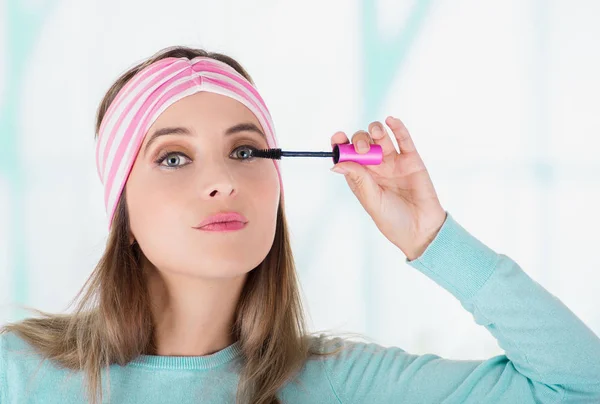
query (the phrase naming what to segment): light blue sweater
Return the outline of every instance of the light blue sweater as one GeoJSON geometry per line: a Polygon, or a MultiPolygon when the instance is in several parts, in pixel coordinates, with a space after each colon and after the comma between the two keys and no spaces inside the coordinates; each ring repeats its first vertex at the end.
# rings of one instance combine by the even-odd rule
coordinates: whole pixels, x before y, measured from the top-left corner
{"type": "MultiPolygon", "coordinates": [[[[346,346],[342,352],[332,357],[308,360],[298,377],[281,389],[279,396],[285,403],[436,403],[505,403],[516,404],[539,403],[600,403],[600,339],[562,303],[533,280],[509,257],[496,253],[472,236],[448,214],[444,225],[422,256],[408,263],[452,293],[473,316],[477,323],[486,327],[506,353],[486,360],[445,360],[434,354],[414,355],[396,347],[386,348],[373,343],[335,341],[346,346]]],[[[212,355],[199,357],[140,356],[126,366],[112,365],[110,369],[111,403],[177,403],[234,403],[241,360],[239,348],[236,343],[212,355]]],[[[31,349],[20,339],[11,333],[0,336],[0,403],[56,403],[65,404],[86,402],[82,384],[83,375],[62,370],[46,361],[38,371],[39,358],[36,354],[25,356],[15,351],[31,349]]]]}

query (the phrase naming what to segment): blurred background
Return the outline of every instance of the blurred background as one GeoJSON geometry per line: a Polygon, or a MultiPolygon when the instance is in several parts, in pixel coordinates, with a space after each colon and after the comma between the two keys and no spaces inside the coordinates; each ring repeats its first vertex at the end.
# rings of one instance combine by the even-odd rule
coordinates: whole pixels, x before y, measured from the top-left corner
{"type": "MultiPolygon", "coordinates": [[[[340,129],[350,134],[392,114],[404,120],[429,170],[445,210],[487,246],[514,259],[532,277],[560,299],[595,332],[600,335],[600,261],[597,257],[600,221],[600,103],[599,2],[591,0],[508,0],[496,3],[467,0],[244,1],[0,0],[0,324],[29,315],[14,307],[21,304],[62,313],[93,270],[104,248],[107,234],[101,184],[96,173],[94,155],[94,116],[103,94],[121,73],[166,46],[185,45],[225,53],[239,60],[254,79],[272,113],[282,149],[328,150],[330,136],[340,129]]],[[[453,359],[483,359],[503,352],[484,327],[478,326],[452,295],[404,262],[404,255],[381,235],[340,176],[329,171],[329,159],[287,159],[282,164],[287,210],[299,275],[312,330],[328,329],[361,333],[386,346],[395,345],[415,354],[434,353],[453,359]]]]}

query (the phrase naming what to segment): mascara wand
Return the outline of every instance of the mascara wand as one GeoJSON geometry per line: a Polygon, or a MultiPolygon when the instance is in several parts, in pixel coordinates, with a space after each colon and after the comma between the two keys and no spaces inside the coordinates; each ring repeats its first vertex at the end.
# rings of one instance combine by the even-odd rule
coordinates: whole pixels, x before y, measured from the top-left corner
{"type": "Polygon", "coordinates": [[[362,165],[379,165],[382,160],[382,150],[380,145],[374,144],[370,144],[370,149],[367,153],[361,154],[355,151],[354,145],[351,143],[346,144],[336,144],[331,152],[299,151],[285,151],[279,148],[261,149],[252,149],[250,154],[254,157],[274,159],[280,160],[283,157],[331,157],[335,165],[339,162],[351,161],[356,162],[362,165]]]}

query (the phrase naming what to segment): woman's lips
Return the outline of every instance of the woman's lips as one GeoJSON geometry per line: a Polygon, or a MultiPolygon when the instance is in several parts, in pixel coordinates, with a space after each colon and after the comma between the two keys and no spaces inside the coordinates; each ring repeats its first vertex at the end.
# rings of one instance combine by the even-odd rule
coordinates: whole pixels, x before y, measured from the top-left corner
{"type": "Polygon", "coordinates": [[[245,227],[246,223],[241,222],[237,221],[229,221],[231,222],[212,223],[199,228],[199,230],[210,231],[232,231],[239,230],[245,227]]]}
{"type": "Polygon", "coordinates": [[[204,220],[198,225],[193,228],[206,231],[232,231],[239,230],[245,227],[248,221],[244,216],[237,212],[221,212],[210,216],[204,220]]]}

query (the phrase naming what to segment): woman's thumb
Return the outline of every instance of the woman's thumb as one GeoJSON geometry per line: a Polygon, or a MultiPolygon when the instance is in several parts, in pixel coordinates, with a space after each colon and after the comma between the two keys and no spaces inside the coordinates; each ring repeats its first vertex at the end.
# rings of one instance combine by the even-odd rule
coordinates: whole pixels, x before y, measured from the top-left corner
{"type": "Polygon", "coordinates": [[[343,174],[350,188],[366,209],[370,204],[370,203],[379,191],[379,187],[365,166],[354,162],[337,163],[332,169],[332,171],[343,174]]]}

